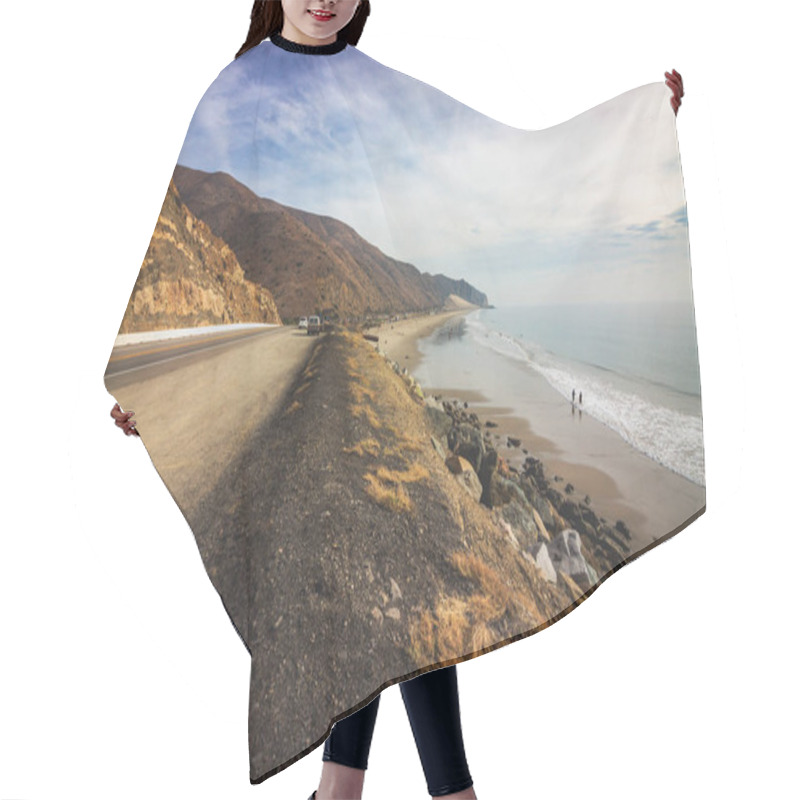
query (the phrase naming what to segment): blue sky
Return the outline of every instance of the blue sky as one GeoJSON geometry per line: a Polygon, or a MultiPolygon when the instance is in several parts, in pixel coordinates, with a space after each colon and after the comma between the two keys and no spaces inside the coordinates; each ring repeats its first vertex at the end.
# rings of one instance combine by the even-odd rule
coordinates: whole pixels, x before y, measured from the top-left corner
{"type": "Polygon", "coordinates": [[[353,47],[333,56],[306,56],[285,52],[266,41],[225,68],[200,100],[177,162],[196,169],[228,172],[260,196],[344,221],[387,254],[426,270],[468,280],[497,304],[666,300],[692,301],[685,206],[673,117],[664,84],[651,84],[626,93],[555,127],[527,132],[498,123],[425,84],[382,66],[353,47]]]}

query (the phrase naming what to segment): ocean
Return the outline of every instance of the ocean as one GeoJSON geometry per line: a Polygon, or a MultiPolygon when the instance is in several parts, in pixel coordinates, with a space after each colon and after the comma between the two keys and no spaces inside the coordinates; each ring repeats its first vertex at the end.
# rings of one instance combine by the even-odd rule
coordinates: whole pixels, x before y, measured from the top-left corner
{"type": "MultiPolygon", "coordinates": [[[[489,404],[514,407],[516,412],[526,414],[525,396],[536,393],[536,381],[543,378],[560,396],[556,401],[571,411],[573,389],[577,408],[612,429],[636,450],[701,486],[705,481],[700,382],[693,307],[686,304],[642,303],[638,304],[590,304],[481,309],[451,321],[418,343],[423,360],[415,372],[424,388],[435,375],[438,386],[480,392],[489,404]]],[[[550,431],[542,430],[542,415],[528,408],[529,424],[537,434],[547,437],[550,431]]]]}

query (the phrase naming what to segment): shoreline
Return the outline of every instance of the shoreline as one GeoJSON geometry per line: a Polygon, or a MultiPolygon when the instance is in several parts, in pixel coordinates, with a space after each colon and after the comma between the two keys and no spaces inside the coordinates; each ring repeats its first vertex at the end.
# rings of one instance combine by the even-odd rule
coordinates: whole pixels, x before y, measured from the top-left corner
{"type": "MultiPolygon", "coordinates": [[[[542,462],[548,480],[561,489],[572,483],[576,500],[588,497],[597,514],[610,520],[622,519],[630,530],[638,550],[670,535],[705,505],[705,487],[695,483],[635,449],[605,424],[577,410],[538,374],[520,364],[508,363],[508,370],[523,370],[527,395],[523,402],[499,405],[484,391],[443,386],[420,385],[424,393],[437,399],[456,400],[478,414],[498,453],[512,466],[521,471],[526,458],[531,455],[542,462]],[[530,419],[544,420],[536,429],[530,419]]],[[[417,343],[453,318],[475,310],[471,308],[399,320],[371,328],[370,333],[378,336],[378,349],[414,376],[424,358],[417,343]]]]}

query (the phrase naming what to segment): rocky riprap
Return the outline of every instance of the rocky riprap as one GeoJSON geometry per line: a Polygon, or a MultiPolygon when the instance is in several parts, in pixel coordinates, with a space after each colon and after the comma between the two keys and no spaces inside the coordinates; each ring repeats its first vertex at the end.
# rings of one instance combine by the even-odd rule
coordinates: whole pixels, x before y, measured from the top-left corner
{"type": "Polygon", "coordinates": [[[483,505],[497,513],[525,557],[535,562],[545,578],[555,585],[559,571],[568,576],[585,592],[598,583],[598,576],[606,576],[624,564],[630,553],[631,534],[624,522],[620,519],[612,526],[590,507],[591,498],[586,494],[580,502],[574,499],[577,489],[568,482],[561,491],[546,477],[543,462],[528,454],[520,470],[512,466],[498,452],[493,443],[499,439],[514,448],[521,448],[523,442],[509,435],[504,439],[486,429],[497,428],[497,423],[482,420],[464,402],[425,395],[420,385],[407,370],[395,362],[389,361],[395,371],[404,378],[412,394],[424,403],[433,432],[431,443],[463,488],[483,505]]]}

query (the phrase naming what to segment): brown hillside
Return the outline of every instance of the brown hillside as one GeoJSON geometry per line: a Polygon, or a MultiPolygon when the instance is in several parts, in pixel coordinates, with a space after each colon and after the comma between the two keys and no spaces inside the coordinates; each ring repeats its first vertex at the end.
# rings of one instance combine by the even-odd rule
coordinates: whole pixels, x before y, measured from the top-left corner
{"type": "Polygon", "coordinates": [[[430,275],[423,275],[412,265],[390,258],[341,221],[291,208],[258,196],[225,172],[205,173],[177,165],[173,178],[186,205],[234,250],[248,278],[270,289],[283,318],[302,316],[322,309],[339,317],[360,316],[369,313],[413,311],[440,307],[450,292],[442,292],[430,275]]]}

